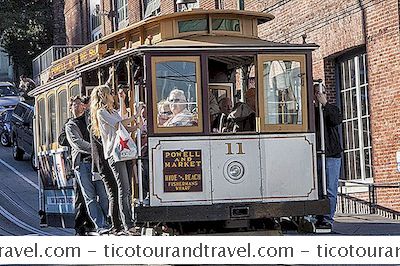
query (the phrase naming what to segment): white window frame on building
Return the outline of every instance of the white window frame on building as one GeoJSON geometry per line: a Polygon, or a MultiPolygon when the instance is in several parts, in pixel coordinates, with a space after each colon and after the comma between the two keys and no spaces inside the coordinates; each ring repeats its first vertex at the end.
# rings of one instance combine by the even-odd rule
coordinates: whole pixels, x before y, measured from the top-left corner
{"type": "Polygon", "coordinates": [[[116,0],[117,14],[118,25],[118,29],[120,29],[126,27],[128,24],[128,0],[116,0]]]}
{"type": "Polygon", "coordinates": [[[199,8],[199,0],[197,0],[196,3],[180,4],[176,4],[176,8],[177,12],[182,12],[189,9],[199,8]]]}
{"type": "Polygon", "coordinates": [[[92,32],[92,36],[91,34],[92,41],[95,41],[99,39],[103,36],[101,32],[101,30],[99,30],[95,32],[92,32]]]}
{"type": "Polygon", "coordinates": [[[143,0],[143,18],[145,19],[152,16],[156,16],[160,14],[161,13],[160,6],[161,0],[143,0]]]}
{"type": "Polygon", "coordinates": [[[237,0],[237,9],[240,10],[245,10],[245,1],[243,0],[237,0]]]}
{"type": "Polygon", "coordinates": [[[358,180],[368,182],[372,182],[373,178],[372,163],[372,146],[371,141],[370,118],[368,95],[368,79],[366,63],[367,58],[366,53],[362,52],[347,58],[339,61],[340,81],[340,91],[341,109],[343,116],[342,130],[344,154],[343,171],[345,179],[350,180],[358,180]]]}
{"type": "Polygon", "coordinates": [[[224,9],[224,0],[216,0],[216,8],[219,9],[224,9]]]}
{"type": "Polygon", "coordinates": [[[94,41],[101,38],[102,36],[101,28],[102,22],[102,17],[100,14],[96,14],[96,5],[100,6],[100,0],[90,0],[90,22],[89,20],[90,25],[91,37],[91,41],[94,41]]]}

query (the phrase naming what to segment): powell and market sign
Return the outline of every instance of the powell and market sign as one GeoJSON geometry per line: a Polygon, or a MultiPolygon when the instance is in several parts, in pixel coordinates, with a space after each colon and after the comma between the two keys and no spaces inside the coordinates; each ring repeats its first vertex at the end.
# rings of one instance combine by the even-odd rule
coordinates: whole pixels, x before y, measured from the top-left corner
{"type": "Polygon", "coordinates": [[[90,46],[86,48],[81,49],[76,52],[61,59],[55,64],[50,68],[50,79],[58,75],[74,69],[77,66],[88,62],[98,58],[98,56],[104,54],[107,48],[106,44],[95,44],[97,45],[90,46]]]}

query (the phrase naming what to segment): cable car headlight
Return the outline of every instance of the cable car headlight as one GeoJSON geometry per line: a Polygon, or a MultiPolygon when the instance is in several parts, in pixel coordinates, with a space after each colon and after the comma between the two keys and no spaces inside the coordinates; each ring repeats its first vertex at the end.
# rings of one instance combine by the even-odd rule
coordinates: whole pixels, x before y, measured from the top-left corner
{"type": "Polygon", "coordinates": [[[230,178],[236,181],[242,178],[244,174],[244,169],[243,165],[239,162],[238,161],[234,161],[230,163],[229,164],[227,167],[227,173],[229,177],[230,178]]]}

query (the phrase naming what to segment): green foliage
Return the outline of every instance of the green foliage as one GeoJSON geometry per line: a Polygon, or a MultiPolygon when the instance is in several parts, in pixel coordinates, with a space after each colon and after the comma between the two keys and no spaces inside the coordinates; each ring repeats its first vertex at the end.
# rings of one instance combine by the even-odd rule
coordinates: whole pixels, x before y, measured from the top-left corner
{"type": "Polygon", "coordinates": [[[39,54],[52,44],[52,17],[51,0],[0,0],[0,44],[13,59],[16,66],[21,69],[27,74],[31,73],[32,60],[39,54]]]}

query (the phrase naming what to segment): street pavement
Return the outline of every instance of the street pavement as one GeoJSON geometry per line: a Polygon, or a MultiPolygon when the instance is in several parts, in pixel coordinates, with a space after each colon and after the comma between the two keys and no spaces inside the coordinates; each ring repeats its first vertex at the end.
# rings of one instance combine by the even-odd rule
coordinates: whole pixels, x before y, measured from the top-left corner
{"type": "Polygon", "coordinates": [[[361,236],[378,235],[400,235],[400,221],[386,218],[375,214],[356,215],[346,214],[337,214],[335,218],[335,222],[333,228],[333,233],[341,235],[352,235],[356,236],[361,235],[361,236]]]}
{"type": "Polygon", "coordinates": [[[26,155],[23,161],[15,161],[12,157],[12,147],[4,147],[0,145],[0,235],[73,235],[74,231],[72,229],[50,228],[41,228],[39,225],[39,217],[38,213],[39,207],[39,189],[37,173],[31,167],[29,157],[26,155]]]}

